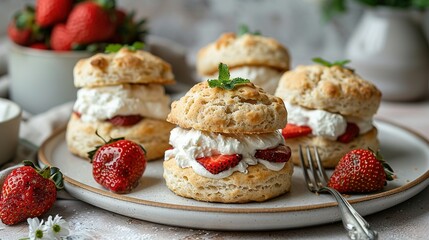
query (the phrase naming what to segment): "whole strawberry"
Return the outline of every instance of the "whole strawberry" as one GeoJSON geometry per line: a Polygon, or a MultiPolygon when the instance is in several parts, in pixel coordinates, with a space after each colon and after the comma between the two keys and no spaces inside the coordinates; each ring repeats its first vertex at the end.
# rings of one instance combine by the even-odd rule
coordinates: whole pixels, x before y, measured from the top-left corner
{"type": "Polygon", "coordinates": [[[333,173],[329,181],[328,186],[335,189],[341,193],[361,193],[372,192],[382,190],[387,183],[386,180],[392,180],[396,177],[393,173],[393,169],[384,161],[379,153],[375,153],[371,150],[357,149],[349,152],[340,160],[333,173]]]}
{"type": "Polygon", "coordinates": [[[64,24],[60,23],[54,26],[52,30],[50,42],[51,48],[56,51],[69,51],[72,49],[73,39],[70,34],[67,30],[64,24]]]}
{"type": "Polygon", "coordinates": [[[0,204],[0,217],[3,223],[7,225],[12,225],[26,220],[26,219],[40,216],[47,212],[53,205],[56,199],[57,194],[57,190],[64,188],[62,184],[63,179],[62,175],[58,168],[52,167],[46,167],[42,169],[36,168],[31,161],[24,161],[24,166],[18,168],[12,171],[6,178],[3,184],[2,188],[0,204]]]}
{"type": "Polygon", "coordinates": [[[36,0],[36,23],[42,27],[48,27],[60,22],[64,22],[67,18],[69,13],[72,8],[73,0],[36,0]]]}
{"type": "Polygon", "coordinates": [[[40,27],[35,22],[35,13],[34,8],[30,6],[26,6],[25,8],[17,12],[12,19],[8,26],[8,36],[10,40],[17,44],[25,46],[30,44],[36,41],[42,41],[46,38],[46,33],[40,29],[40,27]]]}
{"type": "Polygon", "coordinates": [[[118,193],[125,193],[129,192],[138,185],[140,179],[145,170],[146,166],[145,150],[141,146],[134,142],[123,138],[118,138],[116,139],[112,139],[103,145],[97,147],[95,150],[88,153],[89,158],[92,160],[93,170],[93,176],[96,182],[113,192],[118,193]]]}
{"type": "Polygon", "coordinates": [[[113,37],[116,26],[115,22],[114,1],[112,0],[99,0],[99,2],[103,2],[103,4],[98,4],[97,2],[91,1],[81,2],[74,6],[68,17],[66,24],[66,29],[71,35],[73,42],[79,44],[88,44],[98,42],[106,41],[113,37]]]}

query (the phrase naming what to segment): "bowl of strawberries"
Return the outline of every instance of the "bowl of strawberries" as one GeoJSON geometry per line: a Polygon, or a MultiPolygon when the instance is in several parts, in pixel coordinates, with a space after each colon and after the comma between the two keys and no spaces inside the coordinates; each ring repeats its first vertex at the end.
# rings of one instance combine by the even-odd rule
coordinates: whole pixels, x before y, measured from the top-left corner
{"type": "Polygon", "coordinates": [[[109,44],[115,43],[122,44],[131,44],[137,41],[143,42],[146,34],[145,25],[147,19],[136,19],[134,13],[119,8],[114,0],[35,0],[35,6],[27,6],[15,13],[8,25],[9,50],[8,61],[8,70],[10,77],[10,98],[17,103],[25,110],[33,114],[40,113],[60,104],[75,100],[76,96],[76,89],[73,83],[73,67],[79,59],[85,58],[102,51],[109,44]]]}

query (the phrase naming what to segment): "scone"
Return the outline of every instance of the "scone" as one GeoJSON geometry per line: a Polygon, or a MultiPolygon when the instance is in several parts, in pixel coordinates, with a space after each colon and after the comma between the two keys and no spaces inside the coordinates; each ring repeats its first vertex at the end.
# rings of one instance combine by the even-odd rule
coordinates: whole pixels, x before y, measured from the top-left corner
{"type": "Polygon", "coordinates": [[[220,62],[227,64],[231,70],[230,73],[232,77],[241,77],[249,79],[255,84],[261,87],[270,94],[274,94],[280,78],[285,71],[289,70],[290,66],[290,62],[288,50],[275,39],[259,35],[247,33],[239,36],[234,33],[225,33],[218,38],[216,42],[210,44],[199,51],[197,57],[196,63],[197,71],[203,81],[217,77],[217,67],[220,62]]]}
{"type": "Polygon", "coordinates": [[[255,201],[264,201],[288,192],[291,187],[291,178],[293,171],[293,165],[290,159],[290,148],[286,146],[283,138],[279,129],[285,127],[287,112],[281,99],[268,94],[252,83],[237,85],[231,90],[210,87],[207,82],[200,82],[193,87],[180,99],[172,103],[172,109],[166,121],[179,125],[171,131],[170,142],[173,148],[166,151],[164,165],[164,178],[169,189],[177,195],[202,201],[230,203],[241,203],[255,201]]]}
{"type": "Polygon", "coordinates": [[[170,147],[169,142],[169,132],[175,126],[165,121],[169,111],[170,99],[165,93],[163,84],[174,83],[174,78],[170,65],[161,59],[145,51],[133,51],[124,47],[116,53],[102,54],[97,54],[89,58],[80,60],[74,68],[74,83],[76,87],[80,88],[77,93],[77,99],[73,107],[73,112],[67,126],[66,141],[70,152],[83,158],[87,158],[87,153],[104,142],[95,134],[96,130],[99,135],[106,139],[122,137],[135,141],[143,145],[147,152],[147,160],[162,158],[166,149],[170,147]]]}
{"type": "Polygon", "coordinates": [[[292,159],[295,164],[299,165],[298,145],[307,146],[317,146],[324,166],[328,168],[334,168],[343,155],[353,149],[360,148],[367,148],[378,149],[379,143],[377,136],[377,130],[373,124],[373,117],[377,112],[381,98],[381,92],[371,83],[363,79],[352,70],[340,65],[327,66],[317,65],[310,65],[306,66],[299,66],[293,70],[287,72],[282,76],[275,94],[283,99],[288,110],[288,124],[283,130],[283,135],[292,150],[292,159]]]}

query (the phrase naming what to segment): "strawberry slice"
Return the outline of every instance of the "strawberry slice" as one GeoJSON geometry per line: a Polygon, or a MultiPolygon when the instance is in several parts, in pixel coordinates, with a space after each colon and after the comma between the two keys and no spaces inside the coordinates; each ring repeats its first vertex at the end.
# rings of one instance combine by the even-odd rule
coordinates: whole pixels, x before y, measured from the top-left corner
{"type": "Polygon", "coordinates": [[[114,125],[119,126],[129,126],[133,125],[137,123],[143,119],[143,117],[139,115],[131,115],[125,116],[119,115],[107,120],[108,121],[114,125]]]}
{"type": "Polygon", "coordinates": [[[350,142],[359,135],[359,128],[355,123],[347,122],[347,125],[345,133],[344,133],[337,138],[337,142],[338,141],[342,143],[348,143],[350,142]]]}
{"type": "Polygon", "coordinates": [[[239,163],[242,158],[242,156],[238,154],[234,154],[230,155],[216,155],[208,157],[197,158],[196,161],[200,163],[203,167],[211,173],[213,174],[217,174],[230,168],[235,166],[239,163]]]}
{"type": "Polygon", "coordinates": [[[255,157],[261,159],[272,162],[286,162],[290,159],[291,155],[291,150],[288,146],[280,145],[278,147],[270,149],[261,150],[257,150],[255,154],[255,157]]]}
{"type": "Polygon", "coordinates": [[[300,126],[292,124],[287,124],[285,128],[282,129],[282,134],[285,139],[289,138],[293,138],[298,137],[305,136],[311,133],[312,131],[312,129],[310,127],[306,126],[300,126]]]}

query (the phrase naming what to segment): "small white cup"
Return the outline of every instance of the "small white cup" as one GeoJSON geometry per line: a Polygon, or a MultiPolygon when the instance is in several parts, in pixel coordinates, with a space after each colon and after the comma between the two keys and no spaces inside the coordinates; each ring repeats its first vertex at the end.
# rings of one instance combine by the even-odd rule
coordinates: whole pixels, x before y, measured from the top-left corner
{"type": "Polygon", "coordinates": [[[59,52],[47,50],[40,50],[19,46],[10,42],[8,67],[10,76],[10,98],[15,102],[21,106],[24,110],[33,114],[38,114],[46,111],[55,106],[75,100],[77,91],[74,85],[73,78],[73,69],[78,60],[84,58],[91,56],[91,53],[81,51],[59,52]]]}
{"type": "Polygon", "coordinates": [[[17,149],[19,141],[19,130],[21,119],[22,111],[19,105],[11,101],[6,99],[0,98],[0,135],[3,137],[0,137],[0,166],[7,162],[11,160],[15,156],[17,149]]]}

